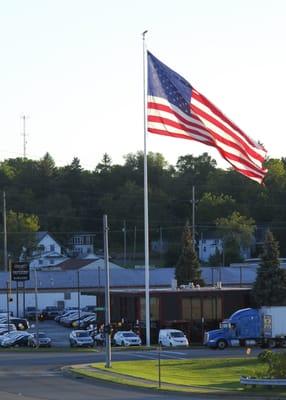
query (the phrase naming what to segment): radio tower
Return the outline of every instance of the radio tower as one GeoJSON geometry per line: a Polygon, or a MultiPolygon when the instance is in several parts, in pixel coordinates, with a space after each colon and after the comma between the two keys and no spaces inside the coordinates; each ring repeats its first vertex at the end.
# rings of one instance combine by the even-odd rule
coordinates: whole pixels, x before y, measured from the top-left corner
{"type": "Polygon", "coordinates": [[[25,115],[21,117],[23,121],[23,134],[22,132],[23,138],[23,156],[25,160],[26,158],[26,146],[27,144],[26,135],[27,137],[26,132],[26,117],[25,115]]]}

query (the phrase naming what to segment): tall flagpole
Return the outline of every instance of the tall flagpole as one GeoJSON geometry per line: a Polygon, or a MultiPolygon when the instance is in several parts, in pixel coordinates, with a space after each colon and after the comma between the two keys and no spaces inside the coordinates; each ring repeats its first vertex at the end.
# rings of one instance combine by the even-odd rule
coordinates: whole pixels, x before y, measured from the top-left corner
{"type": "Polygon", "coordinates": [[[144,230],[145,252],[145,310],[146,332],[146,345],[150,347],[150,305],[149,282],[149,235],[148,212],[148,185],[147,162],[147,112],[146,114],[147,106],[146,83],[146,51],[145,36],[147,33],[147,29],[142,33],[143,43],[143,85],[144,107],[144,230]]]}

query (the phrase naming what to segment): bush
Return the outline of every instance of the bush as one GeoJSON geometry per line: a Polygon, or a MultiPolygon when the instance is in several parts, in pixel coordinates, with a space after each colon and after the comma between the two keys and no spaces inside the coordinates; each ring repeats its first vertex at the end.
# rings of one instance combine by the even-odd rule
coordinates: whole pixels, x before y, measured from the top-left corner
{"type": "Polygon", "coordinates": [[[273,352],[269,350],[265,350],[260,353],[259,353],[258,357],[257,357],[260,362],[265,363],[269,363],[269,362],[271,359],[273,353],[271,353],[273,352]]]}
{"type": "Polygon", "coordinates": [[[266,372],[267,378],[286,379],[286,352],[274,353],[270,350],[266,350],[264,351],[258,355],[258,359],[259,361],[267,364],[268,368],[266,372]]]}

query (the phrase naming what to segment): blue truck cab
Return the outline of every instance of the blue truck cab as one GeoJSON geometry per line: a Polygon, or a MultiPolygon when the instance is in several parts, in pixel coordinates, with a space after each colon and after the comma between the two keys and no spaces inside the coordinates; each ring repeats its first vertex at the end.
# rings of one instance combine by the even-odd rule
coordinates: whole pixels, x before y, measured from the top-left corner
{"type": "Polygon", "coordinates": [[[204,340],[204,344],[209,347],[223,349],[229,346],[246,346],[255,345],[259,341],[261,334],[261,322],[258,310],[250,308],[245,308],[235,312],[227,319],[220,323],[220,328],[218,329],[205,332],[204,340]]]}

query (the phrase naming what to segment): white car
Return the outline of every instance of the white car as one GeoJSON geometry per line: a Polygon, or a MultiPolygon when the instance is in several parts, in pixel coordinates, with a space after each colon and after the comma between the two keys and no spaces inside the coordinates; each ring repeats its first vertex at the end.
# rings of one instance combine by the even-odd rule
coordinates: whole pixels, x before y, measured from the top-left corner
{"type": "Polygon", "coordinates": [[[189,346],[189,342],[183,331],[178,330],[174,329],[161,329],[159,332],[159,336],[158,341],[161,346],[177,347],[180,346],[189,346]]]}
{"type": "Polygon", "coordinates": [[[141,338],[136,334],[132,331],[119,331],[117,332],[116,332],[113,338],[113,341],[115,345],[124,346],[130,346],[135,345],[140,346],[142,343],[141,338]]]}
{"type": "Polygon", "coordinates": [[[77,347],[92,347],[94,346],[94,342],[92,337],[89,335],[88,331],[82,330],[74,330],[70,333],[69,338],[71,348],[72,347],[76,346],[77,347]]]}

